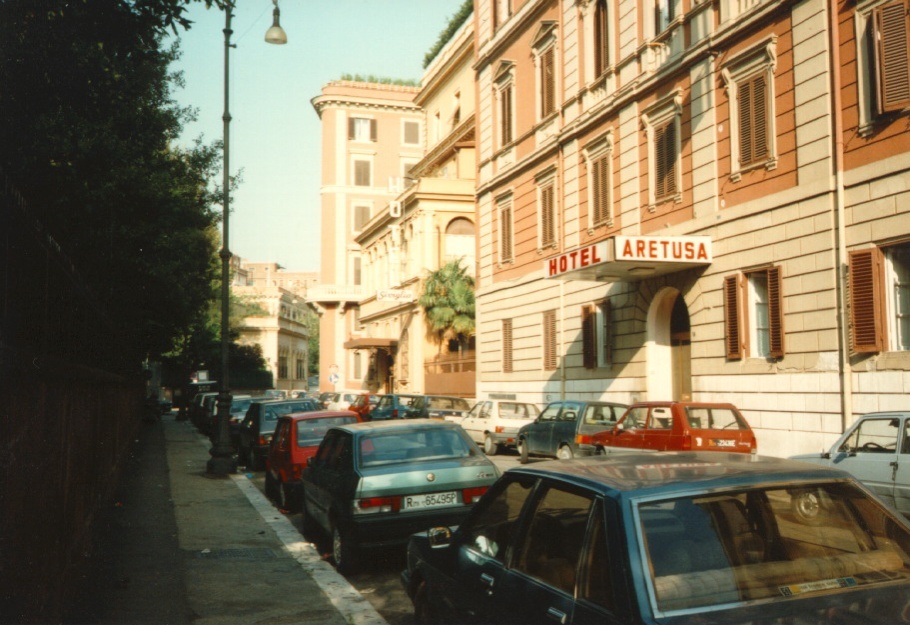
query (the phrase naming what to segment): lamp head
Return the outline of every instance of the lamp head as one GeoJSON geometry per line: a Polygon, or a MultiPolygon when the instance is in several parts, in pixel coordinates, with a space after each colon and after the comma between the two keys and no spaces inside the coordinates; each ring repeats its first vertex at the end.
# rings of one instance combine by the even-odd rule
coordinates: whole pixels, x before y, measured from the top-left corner
{"type": "Polygon", "coordinates": [[[274,7],[273,12],[273,24],[267,31],[265,35],[265,42],[273,44],[282,45],[287,43],[287,36],[280,24],[280,10],[278,7],[278,0],[273,0],[274,7]]]}

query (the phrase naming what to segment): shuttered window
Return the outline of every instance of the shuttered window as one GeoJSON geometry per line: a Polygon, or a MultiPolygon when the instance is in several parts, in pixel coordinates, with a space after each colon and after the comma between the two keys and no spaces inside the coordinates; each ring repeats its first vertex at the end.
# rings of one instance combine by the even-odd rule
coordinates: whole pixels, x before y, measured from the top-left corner
{"type": "Polygon", "coordinates": [[[377,139],[377,121],[374,119],[352,117],[348,119],[348,139],[363,142],[375,142],[377,139]]]}
{"type": "Polygon", "coordinates": [[[511,373],[513,370],[513,360],[512,319],[504,319],[502,322],[502,371],[505,373],[511,373]]]}
{"type": "Polygon", "coordinates": [[[761,73],[740,82],[737,86],[740,156],[740,166],[745,167],[753,163],[764,161],[768,156],[768,93],[767,74],[761,73]]]}
{"type": "Polygon", "coordinates": [[[654,151],[656,163],[655,188],[655,199],[659,200],[678,193],[677,174],[677,165],[678,161],[676,123],[674,119],[656,128],[654,133],[655,141],[654,151]]]}
{"type": "Polygon", "coordinates": [[[539,208],[540,230],[540,247],[549,247],[555,245],[555,196],[553,183],[541,187],[539,191],[539,198],[540,204],[539,208]]]}
{"type": "Polygon", "coordinates": [[[767,270],[768,300],[769,338],[770,357],[775,358],[782,358],[785,354],[785,348],[784,341],[785,337],[782,298],[782,279],[780,267],[772,267],[767,270]]]}
{"type": "Polygon", "coordinates": [[[556,310],[545,311],[543,317],[543,369],[549,371],[556,370],[557,366],[557,345],[556,322],[556,310]]]}
{"type": "Polygon", "coordinates": [[[583,350],[583,366],[587,369],[593,369],[597,367],[596,323],[596,308],[592,305],[586,305],[582,307],[582,328],[583,350]]]}
{"type": "Polygon", "coordinates": [[[592,211],[592,225],[596,227],[604,225],[610,220],[611,193],[609,159],[611,154],[607,153],[593,159],[591,165],[590,179],[588,183],[592,185],[591,199],[593,204],[592,211]]]}
{"type": "Polygon", "coordinates": [[[500,263],[509,262],[513,260],[513,236],[512,207],[511,202],[500,206],[500,263]]]}
{"type": "Polygon", "coordinates": [[[612,309],[609,300],[605,300],[596,305],[592,304],[582,306],[582,331],[583,353],[583,365],[587,370],[609,365],[612,361],[612,309]]]}
{"type": "Polygon", "coordinates": [[[765,269],[724,277],[724,290],[725,354],[727,359],[738,360],[747,357],[780,359],[785,355],[785,334],[783,308],[782,275],[780,267],[773,266],[765,269]]]}
{"type": "Polygon", "coordinates": [[[513,128],[513,86],[511,83],[500,89],[500,126],[501,146],[505,146],[512,142],[514,137],[513,128]]]}
{"type": "Polygon", "coordinates": [[[363,160],[354,160],[354,186],[371,186],[371,162],[363,160]]]}
{"type": "Polygon", "coordinates": [[[541,118],[545,118],[555,111],[555,46],[551,46],[540,54],[540,94],[541,118]]]}
{"type": "Polygon", "coordinates": [[[595,76],[599,77],[606,71],[609,66],[609,43],[608,16],[606,0],[597,0],[594,12],[594,69],[595,76]]]}
{"type": "Polygon", "coordinates": [[[852,346],[854,353],[871,353],[885,351],[886,341],[886,302],[884,288],[884,265],[882,252],[877,247],[849,252],[849,288],[852,346]]]}
{"type": "Polygon", "coordinates": [[[744,334],[742,330],[742,304],[743,298],[741,294],[743,282],[742,274],[724,277],[724,312],[725,334],[725,354],[727,359],[734,360],[742,359],[745,353],[744,334]]]}
{"type": "Polygon", "coordinates": [[[874,38],[874,65],[877,81],[877,109],[879,113],[903,110],[910,105],[910,38],[908,34],[910,22],[908,0],[895,0],[873,9],[874,38]]]}

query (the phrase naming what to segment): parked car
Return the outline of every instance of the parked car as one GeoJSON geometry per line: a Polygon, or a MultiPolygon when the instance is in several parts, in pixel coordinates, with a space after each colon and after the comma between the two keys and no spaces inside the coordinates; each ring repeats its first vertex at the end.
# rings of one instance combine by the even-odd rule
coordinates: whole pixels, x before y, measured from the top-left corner
{"type": "MultiPolygon", "coordinates": [[[[862,416],[825,453],[800,455],[792,458],[838,468],[848,472],[868,487],[881,498],[905,515],[910,515],[910,411],[868,413],[862,416]]],[[[816,494],[811,490],[800,493],[794,499],[794,512],[809,521],[814,521],[822,511],[816,494]]]]}
{"type": "Polygon", "coordinates": [[[757,453],[756,437],[749,424],[737,408],[731,404],[690,402],[641,402],[631,405],[611,429],[591,435],[589,442],[599,448],[611,446],[662,451],[709,451],[751,453],[757,453]]]}
{"type": "Polygon", "coordinates": [[[367,391],[361,390],[343,390],[335,393],[326,406],[326,410],[347,410],[348,408],[358,396],[363,394],[367,391]]]}
{"type": "Polygon", "coordinates": [[[339,395],[337,393],[329,391],[325,391],[318,394],[318,401],[322,404],[322,409],[326,409],[329,403],[335,399],[339,395]]]}
{"type": "Polygon", "coordinates": [[[332,537],[332,551],[337,569],[343,573],[355,570],[362,548],[404,545],[412,533],[434,525],[459,524],[474,503],[501,473],[459,426],[445,421],[420,419],[415,420],[392,420],[337,426],[329,430],[318,450],[303,473],[303,525],[305,534],[320,529],[332,537]]]}
{"type": "Polygon", "coordinates": [[[563,459],[594,454],[596,450],[587,437],[595,433],[612,427],[628,407],[623,404],[610,402],[565,400],[548,403],[537,419],[532,423],[522,426],[519,430],[516,443],[522,463],[527,463],[530,456],[543,456],[563,459]]]}
{"type": "Polygon", "coordinates": [[[782,459],[739,454],[613,450],[610,455],[517,467],[505,473],[457,528],[435,527],[411,537],[402,581],[413,602],[417,623],[624,624],[680,624],[818,625],[836,623],[891,624],[905,622],[910,608],[910,525],[845,472],[782,459]],[[832,512],[818,528],[797,522],[789,507],[789,491],[809,485],[830,503],[832,512]]]}
{"type": "MultiPolygon", "coordinates": [[[[252,396],[248,395],[234,395],[232,397],[228,422],[229,433],[232,444],[236,447],[237,438],[239,434],[239,428],[253,400],[252,396]]],[[[209,426],[209,431],[213,436],[217,429],[217,401],[216,403],[215,410],[211,417],[211,423],[209,426]]]]}
{"type": "Polygon", "coordinates": [[[370,414],[377,405],[381,396],[374,393],[363,393],[354,397],[354,401],[346,408],[359,414],[362,421],[366,421],[370,420],[370,414]]]}
{"type": "Polygon", "coordinates": [[[482,445],[484,452],[493,456],[503,447],[515,447],[518,431],[521,427],[534,421],[540,414],[540,410],[536,404],[511,400],[487,400],[477,402],[465,416],[457,421],[475,442],[482,445]]]}
{"type": "Polygon", "coordinates": [[[359,422],[362,420],[358,414],[350,411],[314,411],[309,412],[285,414],[279,417],[269,449],[266,462],[265,489],[266,495],[282,508],[292,513],[300,510],[302,489],[301,477],[309,459],[314,456],[328,429],[333,426],[359,422]]]}
{"type": "Polygon", "coordinates": [[[386,394],[381,397],[376,406],[370,414],[370,421],[376,421],[406,418],[413,404],[419,396],[411,394],[386,394]]]}
{"type": "Polygon", "coordinates": [[[189,419],[194,426],[202,432],[204,427],[206,412],[205,403],[206,405],[206,399],[211,397],[213,403],[215,397],[220,393],[212,391],[197,393],[194,397],[189,408],[189,419]]]}
{"type": "Polygon", "coordinates": [[[406,418],[432,418],[436,419],[457,418],[463,417],[470,411],[471,405],[466,399],[459,397],[432,395],[421,395],[410,406],[406,418]]]}
{"type": "Polygon", "coordinates": [[[322,409],[315,401],[305,399],[268,400],[263,398],[252,402],[238,430],[237,451],[240,462],[250,470],[256,471],[264,468],[265,460],[278,419],[281,415],[290,413],[315,411],[322,409]]]}

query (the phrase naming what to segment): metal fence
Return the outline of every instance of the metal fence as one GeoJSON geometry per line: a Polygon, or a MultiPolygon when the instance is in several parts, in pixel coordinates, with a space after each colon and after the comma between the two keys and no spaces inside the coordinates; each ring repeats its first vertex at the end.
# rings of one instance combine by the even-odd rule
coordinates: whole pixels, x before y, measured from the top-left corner
{"type": "Polygon", "coordinates": [[[112,325],[83,285],[74,266],[41,223],[33,217],[26,202],[0,170],[0,622],[33,623],[59,622],[79,585],[91,555],[93,524],[102,506],[109,505],[120,466],[140,422],[144,385],[137,368],[123,361],[112,325]]]}

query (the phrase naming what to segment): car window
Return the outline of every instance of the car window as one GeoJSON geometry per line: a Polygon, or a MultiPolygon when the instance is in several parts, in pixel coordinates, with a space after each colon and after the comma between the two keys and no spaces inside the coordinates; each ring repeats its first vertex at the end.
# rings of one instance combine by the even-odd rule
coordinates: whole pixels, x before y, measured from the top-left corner
{"type": "Polygon", "coordinates": [[[739,416],[735,410],[728,408],[718,408],[690,406],[686,408],[686,417],[691,428],[698,429],[728,429],[732,430],[749,429],[747,423],[739,416]]]}
{"type": "Polygon", "coordinates": [[[549,487],[538,500],[519,551],[515,569],[523,572],[567,593],[574,593],[577,567],[582,549],[588,517],[592,502],[591,496],[566,491],[557,487],[549,487]]]}
{"type": "Polygon", "coordinates": [[[297,421],[297,447],[312,447],[320,444],[329,428],[333,426],[356,422],[355,417],[343,416],[336,416],[313,419],[302,419],[297,421]]]}
{"type": "Polygon", "coordinates": [[[361,438],[360,447],[361,456],[359,464],[363,467],[435,459],[468,457],[474,452],[458,429],[441,429],[414,430],[391,432],[380,432],[367,435],[361,438]]]}
{"type": "Polygon", "coordinates": [[[461,527],[463,544],[469,549],[500,562],[505,562],[510,540],[515,534],[514,530],[522,509],[534,485],[534,480],[527,478],[502,480],[491,489],[492,494],[481,501],[470,518],[461,527]]]}
{"type": "Polygon", "coordinates": [[[376,408],[381,408],[390,407],[392,404],[393,398],[390,396],[383,396],[379,401],[376,408]]]}
{"type": "Polygon", "coordinates": [[[353,450],[351,436],[345,432],[339,432],[336,440],[330,451],[330,453],[326,459],[326,468],[335,471],[345,472],[353,470],[353,450]]]}
{"type": "Polygon", "coordinates": [[[555,421],[558,416],[559,412],[562,407],[562,404],[550,404],[544,409],[539,418],[539,421],[555,421]]]}
{"type": "Polygon", "coordinates": [[[280,450],[287,450],[289,447],[289,440],[290,426],[289,422],[286,421],[279,424],[273,444],[280,450]]]}
{"type": "Polygon", "coordinates": [[[624,428],[643,428],[645,425],[648,413],[648,408],[644,406],[639,407],[633,407],[628,410],[625,417],[622,422],[624,428]]]}
{"type": "Polygon", "coordinates": [[[670,429],[672,426],[672,417],[670,409],[666,407],[657,406],[657,407],[652,408],[648,424],[648,428],[653,430],[670,429]]]}
{"type": "Polygon", "coordinates": [[[903,441],[901,449],[901,454],[910,454],[910,419],[906,419],[904,422],[904,430],[903,441]]]}
{"type": "Polygon", "coordinates": [[[896,418],[874,418],[862,421],[848,438],[843,445],[848,451],[874,453],[896,453],[900,420],[896,418]]]}
{"type": "Polygon", "coordinates": [[[610,568],[603,510],[601,502],[595,502],[595,505],[584,558],[582,563],[578,588],[578,594],[580,598],[612,610],[614,606],[610,568]]]}
{"type": "Polygon", "coordinates": [[[611,407],[609,406],[590,405],[585,408],[584,419],[584,424],[595,425],[605,425],[613,422],[616,420],[611,407]]]}

